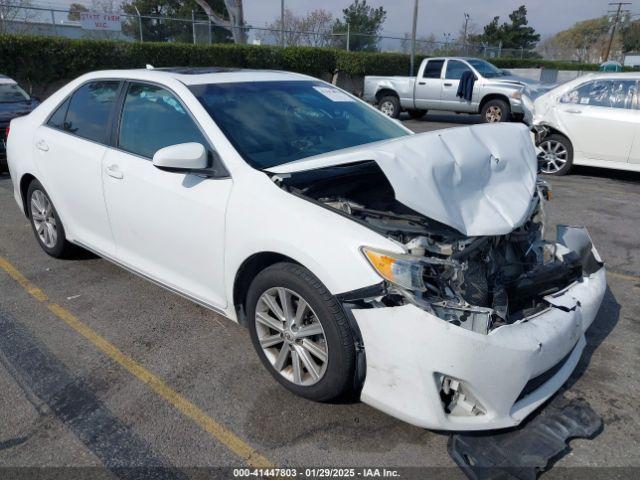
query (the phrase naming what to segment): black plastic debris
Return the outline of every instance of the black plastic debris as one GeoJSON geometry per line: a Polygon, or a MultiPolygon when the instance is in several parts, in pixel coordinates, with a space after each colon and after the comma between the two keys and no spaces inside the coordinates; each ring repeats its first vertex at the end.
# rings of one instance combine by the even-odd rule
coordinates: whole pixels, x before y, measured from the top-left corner
{"type": "Polygon", "coordinates": [[[484,433],[452,434],[448,443],[448,451],[455,462],[470,479],[486,480],[501,479],[520,479],[524,480],[535,479],[537,475],[546,469],[550,461],[559,459],[569,448],[567,442],[573,438],[593,438],[602,428],[602,419],[583,398],[568,400],[562,396],[557,396],[525,424],[513,429],[484,433]]]}

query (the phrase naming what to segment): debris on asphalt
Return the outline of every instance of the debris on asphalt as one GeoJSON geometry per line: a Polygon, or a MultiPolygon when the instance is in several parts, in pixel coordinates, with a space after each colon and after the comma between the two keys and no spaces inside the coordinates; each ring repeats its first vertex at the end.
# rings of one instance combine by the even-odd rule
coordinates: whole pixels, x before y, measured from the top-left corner
{"type": "Polygon", "coordinates": [[[455,462],[470,479],[476,480],[509,479],[514,478],[527,480],[536,478],[538,474],[546,470],[551,460],[556,460],[569,450],[568,441],[574,438],[592,438],[602,430],[602,419],[583,398],[569,400],[560,394],[525,424],[513,429],[494,432],[452,434],[448,443],[448,452],[455,462]]]}

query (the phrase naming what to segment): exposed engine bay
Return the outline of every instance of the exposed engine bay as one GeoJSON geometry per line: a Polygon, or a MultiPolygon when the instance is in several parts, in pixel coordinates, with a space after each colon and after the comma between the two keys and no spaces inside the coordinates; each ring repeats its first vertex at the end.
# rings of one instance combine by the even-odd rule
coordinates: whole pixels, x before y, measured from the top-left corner
{"type": "MultiPolygon", "coordinates": [[[[329,208],[366,226],[403,245],[407,253],[392,266],[407,279],[406,283],[385,282],[385,294],[368,302],[381,302],[386,306],[395,306],[411,302],[449,322],[480,333],[487,333],[498,326],[511,323],[549,307],[544,297],[564,289],[582,277],[582,264],[578,255],[570,250],[558,255],[555,243],[544,241],[544,203],[549,197],[549,188],[541,181],[532,199],[528,219],[524,224],[505,235],[468,237],[451,227],[428,218],[398,202],[391,183],[374,160],[273,176],[274,181],[284,189],[329,208]]],[[[371,262],[377,260],[365,252],[371,262]]]]}

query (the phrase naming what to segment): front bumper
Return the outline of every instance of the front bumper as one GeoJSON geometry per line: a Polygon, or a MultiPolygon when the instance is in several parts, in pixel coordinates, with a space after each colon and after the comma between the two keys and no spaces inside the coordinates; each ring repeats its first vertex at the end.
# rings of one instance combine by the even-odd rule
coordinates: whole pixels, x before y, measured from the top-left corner
{"type": "MultiPolygon", "coordinates": [[[[395,307],[351,309],[362,335],[366,356],[366,376],[361,395],[362,401],[393,416],[419,427],[448,430],[481,430],[505,428],[517,425],[562,386],[576,366],[586,345],[585,332],[595,318],[606,289],[605,267],[598,264],[597,269],[563,291],[548,298],[550,305],[546,310],[513,324],[501,326],[485,335],[454,326],[411,304],[395,307]],[[446,414],[440,395],[443,375],[461,382],[464,388],[482,407],[483,414],[453,412],[446,414]]],[[[599,258],[594,248],[590,253],[599,258]]]]}

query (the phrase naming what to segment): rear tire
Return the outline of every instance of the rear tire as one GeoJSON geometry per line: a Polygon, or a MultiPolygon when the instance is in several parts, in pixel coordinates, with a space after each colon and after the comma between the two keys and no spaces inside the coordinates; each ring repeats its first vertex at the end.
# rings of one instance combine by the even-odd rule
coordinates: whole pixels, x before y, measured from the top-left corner
{"type": "Polygon", "coordinates": [[[49,255],[55,258],[68,258],[74,253],[75,248],[66,238],[64,227],[54,206],[43,186],[37,180],[33,180],[28,187],[26,202],[29,217],[36,239],[43,250],[49,255]]]}
{"type": "Polygon", "coordinates": [[[486,102],[481,109],[481,114],[482,122],[487,123],[491,123],[506,122],[510,120],[510,107],[508,103],[500,99],[493,99],[486,102]]]}
{"type": "Polygon", "coordinates": [[[417,109],[410,109],[412,110],[408,110],[409,115],[411,119],[417,120],[423,118],[424,116],[427,112],[427,110],[417,109]]]}
{"type": "Polygon", "coordinates": [[[389,95],[381,98],[378,105],[379,110],[386,115],[392,118],[396,119],[399,117],[401,110],[400,102],[398,97],[393,95],[389,95]]]}
{"type": "Polygon", "coordinates": [[[555,133],[548,136],[543,139],[538,146],[542,151],[537,155],[541,173],[548,175],[562,176],[568,174],[572,167],[574,154],[572,145],[568,138],[563,135],[555,133]]]}
{"type": "Polygon", "coordinates": [[[310,271],[298,264],[283,262],[268,267],[257,275],[249,288],[246,300],[248,326],[254,347],[262,362],[276,380],[293,393],[315,401],[327,401],[346,396],[354,387],[356,356],[354,335],[340,303],[310,271]],[[309,358],[313,362],[310,369],[309,358]]]}

